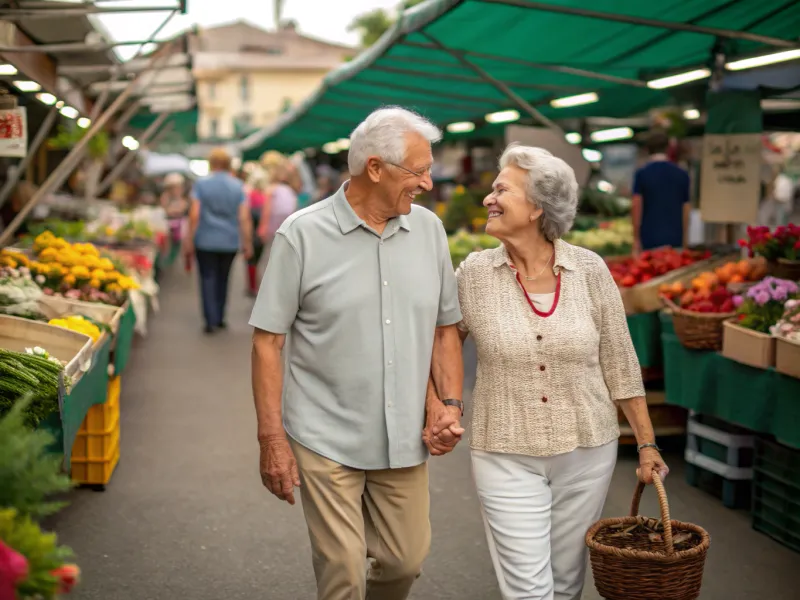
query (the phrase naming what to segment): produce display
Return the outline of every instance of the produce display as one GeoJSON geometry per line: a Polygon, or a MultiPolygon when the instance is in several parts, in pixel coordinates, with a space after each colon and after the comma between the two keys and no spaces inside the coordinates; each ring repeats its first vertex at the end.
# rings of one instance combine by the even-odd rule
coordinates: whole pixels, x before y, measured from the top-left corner
{"type": "Polygon", "coordinates": [[[0,266],[0,313],[20,317],[41,320],[45,317],[41,312],[37,302],[43,293],[41,289],[33,280],[30,270],[26,266],[21,266],[27,259],[22,255],[4,250],[0,254],[0,263],[6,266],[0,266]]]}
{"type": "Polygon", "coordinates": [[[462,230],[448,237],[448,242],[453,268],[457,268],[470,253],[486,249],[498,247],[501,242],[495,238],[487,234],[472,234],[462,230]]]}
{"type": "Polygon", "coordinates": [[[46,294],[60,294],[68,298],[121,306],[127,298],[128,292],[139,287],[135,280],[121,272],[121,265],[117,264],[108,256],[103,256],[95,246],[89,243],[70,243],[46,230],[36,238],[32,249],[35,255],[35,260],[29,261],[26,266],[46,294]]]}
{"type": "Polygon", "coordinates": [[[64,317],[52,319],[47,324],[60,327],[88,335],[96,343],[103,333],[100,327],[95,323],[89,319],[81,315],[70,315],[64,317]]]}
{"type": "Polygon", "coordinates": [[[772,336],[781,337],[794,342],[800,344],[800,299],[790,299],[784,305],[784,311],[782,316],[770,330],[772,336]]]}
{"type": "Polygon", "coordinates": [[[589,249],[603,256],[616,256],[630,254],[633,246],[633,225],[630,219],[625,218],[608,221],[597,222],[597,227],[585,230],[573,230],[564,237],[565,241],[571,244],[589,249]]]}
{"type": "Polygon", "coordinates": [[[733,300],[737,310],[737,323],[741,326],[761,333],[768,334],[784,314],[785,306],[788,301],[795,300],[800,290],[800,286],[792,281],[779,279],[772,277],[767,277],[762,281],[749,288],[745,294],[735,296],[733,300]]]}
{"type": "Polygon", "coordinates": [[[631,287],[646,282],[675,270],[709,258],[713,254],[709,251],[699,251],[687,250],[679,251],[672,248],[663,248],[643,252],[637,257],[629,257],[622,259],[614,259],[606,260],[615,282],[622,287],[631,287]]]}
{"type": "Polygon", "coordinates": [[[593,214],[609,218],[620,217],[630,214],[631,206],[632,203],[630,199],[613,195],[594,188],[587,187],[582,190],[578,211],[579,213],[588,215],[593,214]]]}
{"type": "Polygon", "coordinates": [[[88,222],[81,220],[73,221],[58,219],[48,219],[41,222],[29,224],[28,229],[34,237],[49,231],[54,235],[75,242],[94,242],[100,244],[123,244],[138,241],[152,241],[155,237],[155,233],[149,223],[144,220],[129,220],[125,222],[99,221],[88,222]]]}
{"type": "Polygon", "coordinates": [[[59,390],[59,376],[64,367],[59,360],[49,355],[47,351],[39,347],[25,349],[24,353],[0,349],[0,416],[5,415],[17,401],[29,395],[33,398],[25,411],[25,421],[28,426],[35,427],[51,413],[59,410],[58,398],[59,390]]]}
{"type": "Polygon", "coordinates": [[[747,226],[747,238],[739,240],[739,245],[748,250],[750,256],[759,255],[771,261],[783,259],[796,261],[800,259],[800,226],[791,223],[785,226],[779,226],[772,230],[766,226],[747,226]]]}

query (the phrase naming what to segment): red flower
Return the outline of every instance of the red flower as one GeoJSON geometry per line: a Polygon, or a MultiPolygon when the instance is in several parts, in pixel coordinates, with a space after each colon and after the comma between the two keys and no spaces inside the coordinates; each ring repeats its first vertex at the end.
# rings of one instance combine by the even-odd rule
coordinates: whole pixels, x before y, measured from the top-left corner
{"type": "Polygon", "coordinates": [[[73,564],[65,564],[51,572],[51,574],[58,579],[59,586],[58,593],[63,594],[69,593],[75,585],[79,582],[80,570],[78,566],[73,564]]]}
{"type": "Polygon", "coordinates": [[[793,248],[796,250],[800,250],[800,240],[797,240],[794,244],[793,248]]]}
{"type": "Polygon", "coordinates": [[[28,577],[28,563],[25,557],[0,541],[0,600],[15,600],[16,596],[15,587],[28,577]]]}
{"type": "Polygon", "coordinates": [[[741,313],[737,316],[737,320],[740,321],[744,320],[746,318],[746,314],[741,313]]]}
{"type": "Polygon", "coordinates": [[[747,240],[743,239],[739,239],[738,242],[739,247],[744,248],[749,247],[749,243],[747,240]]]}

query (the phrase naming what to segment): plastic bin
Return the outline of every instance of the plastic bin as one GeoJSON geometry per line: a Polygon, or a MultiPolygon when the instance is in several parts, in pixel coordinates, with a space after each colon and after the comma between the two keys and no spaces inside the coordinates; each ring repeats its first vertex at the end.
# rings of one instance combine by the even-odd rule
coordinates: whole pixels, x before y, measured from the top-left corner
{"type": "Polygon", "coordinates": [[[113,353],[112,363],[114,367],[114,374],[119,376],[123,372],[128,362],[132,348],[136,318],[132,303],[129,300],[123,307],[124,311],[121,317],[113,353]]]}
{"type": "Polygon", "coordinates": [[[692,411],[689,416],[687,427],[687,448],[704,456],[732,467],[741,467],[748,468],[753,466],[755,436],[747,430],[710,417],[699,415],[692,411]]]}
{"type": "Polygon", "coordinates": [[[754,472],[752,523],[754,529],[771,537],[796,552],[800,552],[800,452],[773,442],[759,438],[756,444],[756,452],[754,472]]]}

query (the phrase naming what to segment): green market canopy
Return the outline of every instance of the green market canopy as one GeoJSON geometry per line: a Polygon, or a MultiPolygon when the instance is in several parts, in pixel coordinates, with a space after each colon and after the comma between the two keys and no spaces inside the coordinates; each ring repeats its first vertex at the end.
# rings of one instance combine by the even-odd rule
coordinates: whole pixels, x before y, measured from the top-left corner
{"type": "Polygon", "coordinates": [[[483,119],[487,113],[520,107],[490,79],[498,80],[548,119],[592,117],[627,117],[670,102],[672,96],[663,88],[653,89],[652,79],[712,66],[717,53],[724,53],[726,59],[797,47],[795,39],[800,28],[800,9],[794,0],[664,0],[649,3],[638,0],[551,0],[544,2],[521,0],[428,0],[404,12],[389,32],[357,58],[327,75],[315,93],[272,125],[246,137],[236,145],[246,159],[256,159],[269,148],[286,152],[321,145],[347,136],[370,111],[382,105],[397,104],[412,108],[441,125],[455,121],[483,119]],[[551,100],[592,92],[599,96],[595,103],[558,108],[551,106],[551,100]]]}

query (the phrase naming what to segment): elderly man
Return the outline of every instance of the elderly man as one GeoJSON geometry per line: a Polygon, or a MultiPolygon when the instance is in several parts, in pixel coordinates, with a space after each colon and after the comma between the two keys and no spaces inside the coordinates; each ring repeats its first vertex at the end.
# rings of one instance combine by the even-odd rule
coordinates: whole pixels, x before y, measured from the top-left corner
{"type": "Polygon", "coordinates": [[[352,133],[348,163],[351,178],[333,195],[289,217],[278,230],[250,323],[255,328],[252,365],[263,483],[277,497],[294,505],[293,487],[299,486],[311,543],[319,600],[405,599],[429,550],[430,536],[427,454],[445,454],[457,443],[464,430],[460,427],[463,370],[456,326],[461,317],[445,232],[437,216],[412,202],[415,196],[431,189],[432,143],[441,139],[439,130],[420,116],[398,107],[373,111],[352,133]],[[281,353],[288,364],[284,372],[281,353]]]}

